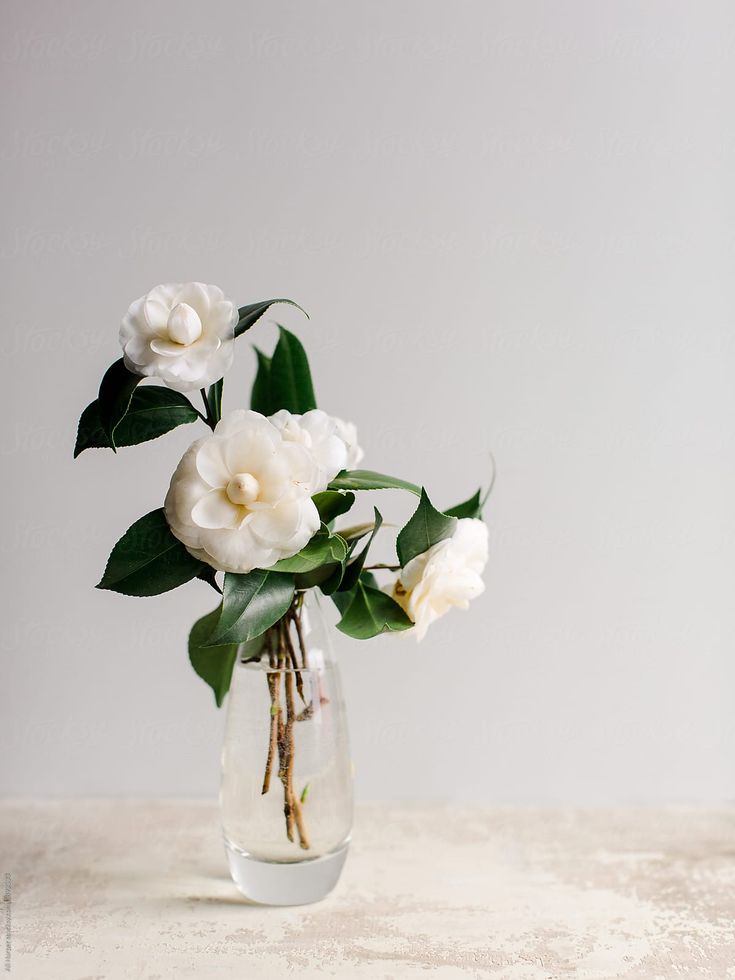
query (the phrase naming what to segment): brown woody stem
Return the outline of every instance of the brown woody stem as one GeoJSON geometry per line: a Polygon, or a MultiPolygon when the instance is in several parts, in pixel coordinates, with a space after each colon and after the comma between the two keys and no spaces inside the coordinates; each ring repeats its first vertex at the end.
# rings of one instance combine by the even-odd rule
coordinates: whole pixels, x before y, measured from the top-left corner
{"type": "Polygon", "coordinates": [[[261,794],[265,794],[269,791],[274,757],[278,746],[278,733],[281,710],[279,700],[281,675],[276,671],[267,675],[271,706],[270,711],[271,712],[269,746],[261,794]]]}
{"type": "Polygon", "coordinates": [[[284,815],[288,840],[294,841],[297,834],[300,847],[305,850],[311,848],[305,825],[301,800],[294,791],[294,764],[295,758],[294,723],[308,719],[313,712],[313,704],[308,704],[300,714],[295,711],[294,682],[302,701],[306,705],[301,670],[307,666],[307,654],[299,614],[301,596],[285,617],[269,630],[266,639],[266,648],[270,670],[267,676],[270,699],[270,729],[268,751],[262,789],[262,795],[269,791],[275,757],[278,753],[278,776],[283,786],[284,796],[284,815]],[[301,668],[290,633],[290,625],[293,620],[296,629],[302,661],[301,668]],[[280,695],[283,687],[285,698],[285,720],[280,695]]]}

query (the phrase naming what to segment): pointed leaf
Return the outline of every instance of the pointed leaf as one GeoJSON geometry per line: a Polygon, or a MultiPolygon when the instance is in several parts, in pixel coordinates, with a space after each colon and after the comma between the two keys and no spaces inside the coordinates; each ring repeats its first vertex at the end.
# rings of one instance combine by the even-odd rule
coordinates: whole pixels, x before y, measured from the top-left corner
{"type": "Polygon", "coordinates": [[[431,503],[425,490],[422,488],[420,501],[416,510],[410,519],[397,536],[397,552],[401,567],[405,567],[411,559],[426,551],[435,544],[453,535],[458,518],[445,515],[435,509],[431,503]]]}
{"type": "Polygon", "coordinates": [[[222,416],[223,379],[219,379],[208,388],[206,395],[206,399],[210,417],[215,423],[219,422],[222,416]]]}
{"type": "Polygon", "coordinates": [[[229,688],[233,669],[238,653],[238,644],[234,643],[215,647],[203,647],[203,644],[211,633],[220,615],[220,607],[198,620],[191,629],[188,642],[189,659],[196,673],[212,688],[217,706],[220,707],[229,688]]]}
{"type": "Polygon", "coordinates": [[[257,347],[253,347],[257,357],[258,364],[256,376],[251,390],[250,409],[266,416],[273,414],[275,410],[272,403],[271,384],[271,358],[266,355],[257,347]]]}
{"type": "Polygon", "coordinates": [[[97,588],[134,596],[151,596],[172,590],[197,576],[203,563],[189,554],[184,545],[171,533],[162,508],[146,515],[133,524],[116,544],[111,553],[103,576],[97,588]]]}
{"type": "Polygon", "coordinates": [[[270,385],[273,411],[284,409],[296,414],[302,414],[316,407],[316,401],[307,357],[304,348],[296,336],[279,325],[279,339],[272,358],[270,373],[270,385]]]}
{"type": "Polygon", "coordinates": [[[216,646],[225,644],[246,642],[263,633],[287,612],[294,595],[294,580],[292,575],[270,571],[256,570],[247,574],[225,573],[222,610],[217,624],[212,634],[202,646],[216,646]]]}
{"type": "Polygon", "coordinates": [[[355,494],[350,492],[345,493],[334,490],[328,490],[315,494],[312,499],[319,513],[321,521],[325,524],[329,524],[338,517],[348,512],[353,505],[355,500],[355,494]]]}
{"type": "Polygon", "coordinates": [[[354,470],[352,471],[342,471],[329,485],[329,489],[337,489],[354,491],[384,489],[401,489],[406,490],[419,496],[422,490],[418,486],[403,480],[376,472],[364,470],[354,470]]]}
{"type": "Polygon", "coordinates": [[[474,495],[466,501],[446,510],[444,513],[448,516],[452,516],[460,519],[465,518],[482,518],[482,502],[480,496],[480,489],[474,495]]]}
{"type": "MultiPolygon", "coordinates": [[[[354,587],[362,571],[369,550],[375,536],[381,526],[383,521],[382,516],[376,507],[374,509],[374,524],[368,540],[358,556],[348,563],[339,587],[339,591],[349,591],[354,587]]],[[[359,539],[355,539],[351,547],[351,553],[354,548],[359,539]]]]}
{"type": "MultiPolygon", "coordinates": [[[[152,440],[181,425],[196,421],[199,416],[187,398],[181,393],[159,386],[141,386],[134,391],[127,412],[117,426],[115,432],[116,447],[130,446],[152,440]]],[[[85,408],[80,418],[74,454],[75,458],[88,448],[112,448],[102,424],[98,399],[85,408]]]]}
{"type": "Polygon", "coordinates": [[[234,666],[238,659],[244,661],[257,659],[263,648],[266,636],[262,635],[244,644],[229,644],[213,647],[206,647],[202,644],[209,636],[220,615],[220,606],[195,623],[190,633],[188,644],[189,659],[195,671],[213,690],[217,707],[221,706],[230,686],[234,666]]]}
{"type": "Polygon", "coordinates": [[[399,604],[387,594],[358,580],[351,602],[344,611],[337,628],[345,634],[357,639],[369,639],[384,632],[401,631],[409,629],[414,625],[399,604]]]}
{"type": "Polygon", "coordinates": [[[258,302],[239,308],[239,319],[234,331],[234,336],[238,337],[251,328],[271,306],[280,303],[290,305],[301,311],[308,319],[308,314],[296,303],[288,299],[270,299],[272,300],[258,302]]]}
{"type": "Polygon", "coordinates": [[[115,431],[118,425],[128,410],[134,392],[138,384],[143,380],[142,376],[130,372],[121,358],[112,365],[103,376],[98,395],[100,418],[103,429],[113,450],[116,448],[115,431]]]}
{"type": "Polygon", "coordinates": [[[276,572],[307,573],[311,572],[325,564],[343,562],[347,554],[347,544],[339,534],[331,534],[326,525],[322,524],[319,531],[311,539],[303,549],[294,556],[278,561],[271,569],[276,572]]]}
{"type": "Polygon", "coordinates": [[[203,564],[196,577],[210,585],[220,596],[222,592],[216,580],[216,572],[214,568],[207,564],[203,564]]]}

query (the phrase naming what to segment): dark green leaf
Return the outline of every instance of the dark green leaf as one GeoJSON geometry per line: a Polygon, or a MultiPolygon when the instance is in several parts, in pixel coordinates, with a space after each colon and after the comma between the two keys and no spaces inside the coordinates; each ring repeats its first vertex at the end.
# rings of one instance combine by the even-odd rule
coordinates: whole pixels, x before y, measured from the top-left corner
{"type": "Polygon", "coordinates": [[[223,379],[219,379],[210,386],[206,394],[206,399],[210,418],[215,424],[221,420],[222,411],[223,379]]]}
{"type": "Polygon", "coordinates": [[[329,485],[329,489],[337,489],[354,491],[384,489],[403,489],[420,496],[421,489],[415,485],[397,478],[367,470],[355,470],[353,471],[342,471],[329,485]]]}
{"type": "Polygon", "coordinates": [[[207,564],[203,564],[201,569],[198,573],[196,577],[210,585],[217,593],[221,595],[222,591],[216,581],[216,573],[214,568],[207,564]]]}
{"type": "MultiPolygon", "coordinates": [[[[141,386],[134,391],[128,411],[117,426],[115,432],[115,442],[117,447],[134,445],[154,439],[180,425],[196,421],[199,416],[187,398],[181,393],[159,386],[141,386]]],[[[80,418],[74,454],[75,459],[82,451],[91,448],[112,448],[103,427],[100,415],[99,401],[95,400],[85,409],[80,418]]]]}
{"type": "Polygon", "coordinates": [[[336,591],[330,595],[341,616],[345,614],[355,597],[355,590],[348,592],[344,592],[336,591]]]}
{"type": "Polygon", "coordinates": [[[400,631],[410,628],[414,625],[399,604],[387,594],[359,580],[353,592],[342,595],[352,595],[352,600],[344,610],[337,628],[344,633],[356,639],[369,639],[383,632],[400,631]]]}
{"type": "Polygon", "coordinates": [[[162,508],[148,514],[134,523],[114,546],[98,588],[133,596],[151,596],[172,590],[197,576],[204,564],[193,557],[171,532],[162,508]]]}
{"type": "Polygon", "coordinates": [[[290,305],[298,309],[308,317],[308,314],[296,303],[287,299],[272,299],[267,301],[258,302],[239,308],[239,319],[234,331],[234,336],[238,337],[251,328],[270,307],[275,304],[282,303],[290,305]]]}
{"type": "Polygon", "coordinates": [[[270,386],[273,411],[285,409],[295,414],[302,414],[316,407],[316,403],[308,361],[304,348],[296,336],[284,328],[279,326],[279,339],[271,361],[270,374],[270,386]]]}
{"type": "Polygon", "coordinates": [[[369,586],[375,589],[379,589],[380,588],[377,580],[374,574],[370,571],[362,571],[360,575],[360,581],[367,586],[369,586]]]}
{"type": "Polygon", "coordinates": [[[203,645],[215,627],[220,614],[220,607],[195,622],[190,632],[188,644],[189,659],[196,673],[212,688],[217,706],[220,707],[229,688],[233,669],[238,653],[238,644],[234,643],[215,647],[204,647],[203,645]]]}
{"type": "MultiPolygon", "coordinates": [[[[341,581],[339,588],[340,591],[349,591],[354,587],[362,571],[369,550],[373,540],[382,523],[382,517],[377,508],[374,508],[374,524],[368,540],[358,556],[348,563],[341,581]]],[[[359,539],[356,539],[352,545],[351,552],[354,548],[359,539]]]]}
{"type": "Polygon", "coordinates": [[[212,688],[217,706],[220,707],[229,689],[234,665],[238,658],[242,661],[257,659],[264,647],[265,635],[259,636],[247,643],[241,644],[236,643],[213,647],[202,646],[216,624],[220,614],[220,607],[195,622],[189,636],[188,648],[190,661],[196,673],[212,688]]]}
{"type": "Polygon", "coordinates": [[[263,633],[287,612],[294,595],[294,575],[270,571],[256,570],[246,574],[226,573],[224,581],[224,594],[221,614],[213,634],[203,646],[216,646],[224,644],[246,642],[263,633]]]}
{"type": "Polygon", "coordinates": [[[311,572],[325,564],[343,562],[347,554],[347,546],[343,538],[337,534],[331,534],[326,525],[322,524],[319,531],[314,535],[303,549],[294,556],[278,561],[271,569],[276,572],[307,573],[311,572]]]}
{"type": "Polygon", "coordinates": [[[273,415],[276,409],[273,407],[271,391],[271,358],[254,346],[258,364],[256,376],[251,391],[250,408],[255,411],[267,416],[273,415]]]}
{"type": "Polygon", "coordinates": [[[457,518],[445,515],[435,509],[431,503],[425,490],[422,488],[420,501],[416,510],[410,519],[397,536],[397,548],[398,556],[401,566],[405,567],[410,560],[418,555],[423,553],[435,544],[449,537],[453,534],[457,522],[457,518]]]}
{"type": "Polygon", "coordinates": [[[334,490],[327,490],[313,496],[312,499],[318,510],[321,521],[325,524],[329,524],[338,517],[348,512],[353,505],[355,500],[355,495],[350,492],[344,493],[334,490]]]}
{"type": "Polygon", "coordinates": [[[444,513],[448,516],[459,518],[482,518],[482,504],[480,496],[480,489],[474,495],[466,501],[451,508],[447,509],[444,513]]]}
{"type": "Polygon", "coordinates": [[[116,446],[115,431],[118,425],[128,410],[134,392],[138,384],[143,380],[142,376],[129,372],[122,358],[112,365],[103,376],[98,395],[100,420],[110,446],[115,450],[116,446]]]}

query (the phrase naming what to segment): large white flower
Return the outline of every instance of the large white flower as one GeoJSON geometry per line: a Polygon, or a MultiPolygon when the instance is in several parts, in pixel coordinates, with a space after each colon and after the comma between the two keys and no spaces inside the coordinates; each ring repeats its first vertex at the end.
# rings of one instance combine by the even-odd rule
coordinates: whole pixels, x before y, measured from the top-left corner
{"type": "Polygon", "coordinates": [[[341,470],[349,468],[356,464],[352,461],[362,459],[362,450],[357,446],[355,426],[330,415],[316,408],[301,415],[291,413],[282,409],[269,418],[281,432],[284,439],[302,445],[308,449],[314,458],[316,469],[314,478],[315,492],[324,490],[328,484],[341,470]]]}
{"type": "Polygon", "coordinates": [[[269,567],[279,560],[296,554],[317,531],[320,525],[319,514],[310,496],[314,493],[314,461],[307,448],[297,442],[284,439],[278,428],[262,415],[252,411],[238,410],[221,419],[212,435],[197,441],[187,450],[174,473],[165,502],[165,513],[172,531],[191,553],[219,570],[242,573],[269,567]]]}
{"type": "Polygon", "coordinates": [[[467,609],[470,601],[485,590],[481,576],[488,558],[488,528],[482,520],[465,518],[458,521],[453,536],[436,544],[407,563],[394,586],[392,594],[414,623],[417,640],[423,639],[430,624],[454,607],[467,609]]]}
{"type": "Polygon", "coordinates": [[[120,339],[125,363],[129,370],[140,375],[158,377],[175,390],[185,392],[204,387],[222,378],[232,364],[234,349],[234,328],[237,322],[238,311],[217,286],[195,283],[158,285],[131,304],[121,324],[120,339]]]}

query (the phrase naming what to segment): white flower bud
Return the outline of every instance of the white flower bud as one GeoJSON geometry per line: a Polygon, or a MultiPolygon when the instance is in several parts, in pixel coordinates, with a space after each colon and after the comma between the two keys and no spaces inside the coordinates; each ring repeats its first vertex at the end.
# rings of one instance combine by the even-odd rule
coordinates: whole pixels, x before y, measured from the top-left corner
{"type": "Polygon", "coordinates": [[[190,345],[199,339],[202,333],[202,324],[198,314],[192,307],[185,303],[179,303],[172,309],[167,322],[167,329],[169,337],[173,342],[183,345],[190,345]]]}

